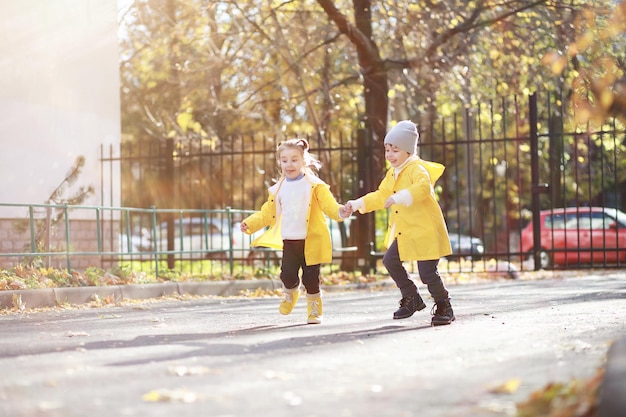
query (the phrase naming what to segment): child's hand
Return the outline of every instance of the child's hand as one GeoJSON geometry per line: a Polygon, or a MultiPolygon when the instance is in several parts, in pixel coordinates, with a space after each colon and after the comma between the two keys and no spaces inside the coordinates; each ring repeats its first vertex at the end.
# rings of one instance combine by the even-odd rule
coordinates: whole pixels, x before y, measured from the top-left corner
{"type": "Polygon", "coordinates": [[[240,230],[243,232],[247,232],[249,228],[247,224],[245,222],[241,222],[240,226],[240,230]]]}
{"type": "Polygon", "coordinates": [[[347,203],[347,204],[340,207],[340,217],[344,218],[348,218],[353,212],[352,205],[349,203],[347,203]]]}
{"type": "Polygon", "coordinates": [[[397,204],[396,203],[393,197],[389,197],[385,202],[384,208],[388,208],[395,204],[397,204]]]}
{"type": "Polygon", "coordinates": [[[354,213],[356,211],[354,203],[356,201],[352,200],[348,200],[345,205],[347,206],[350,212],[350,215],[354,213]]]}

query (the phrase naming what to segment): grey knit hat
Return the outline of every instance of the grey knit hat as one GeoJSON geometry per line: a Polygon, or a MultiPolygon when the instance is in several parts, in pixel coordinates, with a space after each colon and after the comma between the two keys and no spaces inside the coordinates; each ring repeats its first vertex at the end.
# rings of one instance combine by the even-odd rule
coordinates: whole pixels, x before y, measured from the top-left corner
{"type": "Polygon", "coordinates": [[[391,144],[411,154],[415,153],[419,135],[415,124],[409,120],[405,120],[397,123],[387,134],[384,140],[384,144],[391,144]]]}

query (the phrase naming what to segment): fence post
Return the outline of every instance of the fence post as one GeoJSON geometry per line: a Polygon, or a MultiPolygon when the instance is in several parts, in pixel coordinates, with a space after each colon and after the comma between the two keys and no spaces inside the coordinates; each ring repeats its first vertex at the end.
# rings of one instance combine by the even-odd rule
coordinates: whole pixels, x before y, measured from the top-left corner
{"type": "Polygon", "coordinates": [[[540,194],[548,190],[548,184],[541,184],[539,176],[539,150],[537,126],[538,122],[537,100],[536,93],[529,96],[529,133],[530,139],[531,173],[532,212],[533,236],[533,249],[534,271],[541,269],[540,254],[541,247],[540,224],[540,213],[541,209],[540,194]]]}
{"type": "MultiPolygon", "coordinates": [[[[230,206],[226,206],[227,216],[227,220],[229,236],[229,266],[230,276],[233,277],[234,267],[234,261],[233,232],[232,211],[230,206]]],[[[243,250],[242,253],[243,255],[243,250]]]]}
{"type": "MultiPolygon", "coordinates": [[[[174,141],[171,137],[166,140],[165,161],[165,178],[161,178],[164,184],[167,198],[165,201],[168,201],[170,205],[178,206],[179,201],[175,201],[174,184],[174,161],[173,157],[174,149],[174,141]]],[[[166,213],[167,245],[167,250],[171,251],[175,250],[175,244],[174,213],[166,213]]],[[[175,257],[173,253],[168,253],[166,257],[168,270],[174,269],[175,265],[175,257]]]]}
{"type": "Polygon", "coordinates": [[[68,274],[71,274],[70,247],[71,240],[70,237],[70,226],[68,212],[68,204],[64,202],[65,231],[66,249],[66,261],[68,274]]]}
{"type": "MultiPolygon", "coordinates": [[[[98,207],[95,209],[96,217],[96,231],[97,247],[97,251],[101,253],[103,250],[102,240],[101,221],[101,209],[102,208],[98,207]]],[[[113,233],[111,233],[111,251],[114,251],[113,233]]]]}
{"type": "Polygon", "coordinates": [[[159,260],[160,256],[159,252],[160,248],[158,245],[157,228],[157,221],[156,206],[151,206],[152,212],[152,234],[153,250],[155,262],[155,275],[158,279],[159,275],[159,260]]]}
{"type": "Polygon", "coordinates": [[[30,233],[31,247],[31,251],[34,255],[37,251],[37,246],[35,232],[34,210],[33,205],[29,206],[29,225],[30,233]]]}

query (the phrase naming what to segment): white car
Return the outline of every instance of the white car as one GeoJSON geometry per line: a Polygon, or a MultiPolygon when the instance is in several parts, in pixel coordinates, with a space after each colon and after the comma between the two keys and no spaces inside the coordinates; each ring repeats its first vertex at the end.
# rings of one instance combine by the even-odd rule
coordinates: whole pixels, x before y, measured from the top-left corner
{"type": "Polygon", "coordinates": [[[453,253],[447,257],[450,259],[457,259],[478,260],[482,259],[485,250],[484,245],[481,239],[476,237],[461,234],[458,232],[453,232],[449,232],[449,237],[453,253]]]}
{"type": "Polygon", "coordinates": [[[130,233],[122,231],[118,234],[119,244],[118,252],[124,255],[131,254],[135,254],[150,251],[152,250],[152,240],[148,229],[144,227],[140,230],[136,230],[130,233]]]}
{"type": "MultiPolygon", "coordinates": [[[[241,232],[238,221],[229,225],[228,219],[201,217],[191,217],[173,220],[173,247],[172,251],[177,257],[197,259],[212,258],[229,258],[231,249],[233,258],[244,258],[248,256],[250,247],[251,237],[241,232]]],[[[168,254],[167,223],[163,221],[157,231],[157,244],[150,247],[151,252],[155,250],[161,254],[168,254]]]]}
{"type": "MultiPolygon", "coordinates": [[[[264,249],[251,248],[251,242],[263,233],[263,229],[251,235],[247,235],[240,230],[240,222],[234,222],[229,226],[227,219],[200,217],[190,217],[174,220],[174,234],[173,241],[174,247],[171,252],[167,250],[167,223],[162,223],[157,231],[157,245],[152,244],[152,237],[148,238],[148,245],[143,245],[143,249],[150,251],[156,251],[161,254],[173,253],[178,257],[196,259],[229,259],[232,251],[232,259],[247,259],[259,256],[264,249]]],[[[350,219],[345,219],[345,233],[337,221],[329,219],[329,228],[331,233],[334,255],[352,248],[345,248],[345,243],[349,235],[349,227],[350,219]]],[[[280,256],[280,251],[275,255],[280,256]]]]}
{"type": "MultiPolygon", "coordinates": [[[[331,235],[331,239],[334,257],[340,257],[344,253],[358,250],[356,246],[350,247],[347,246],[347,242],[350,235],[350,223],[353,218],[351,217],[344,220],[342,225],[338,222],[329,218],[327,218],[329,230],[331,235]]],[[[249,259],[254,257],[263,259],[267,257],[267,252],[272,253],[276,258],[280,258],[282,255],[282,251],[265,248],[250,248],[249,255],[249,259]]],[[[262,231],[255,233],[252,238],[251,241],[255,239],[262,231]]]]}

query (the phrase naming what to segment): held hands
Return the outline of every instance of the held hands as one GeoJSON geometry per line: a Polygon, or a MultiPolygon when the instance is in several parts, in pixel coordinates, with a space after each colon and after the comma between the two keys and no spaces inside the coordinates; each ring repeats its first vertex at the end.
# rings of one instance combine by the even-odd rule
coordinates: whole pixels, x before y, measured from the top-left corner
{"type": "Polygon", "coordinates": [[[396,203],[393,197],[390,197],[385,201],[384,208],[388,208],[395,204],[397,204],[396,203]]]}
{"type": "Polygon", "coordinates": [[[350,201],[344,205],[340,207],[340,209],[339,213],[342,218],[348,218],[353,212],[353,210],[351,202],[350,201]]]}

